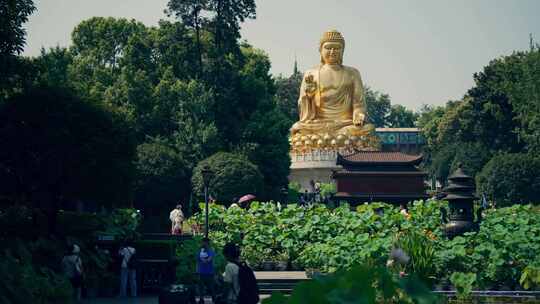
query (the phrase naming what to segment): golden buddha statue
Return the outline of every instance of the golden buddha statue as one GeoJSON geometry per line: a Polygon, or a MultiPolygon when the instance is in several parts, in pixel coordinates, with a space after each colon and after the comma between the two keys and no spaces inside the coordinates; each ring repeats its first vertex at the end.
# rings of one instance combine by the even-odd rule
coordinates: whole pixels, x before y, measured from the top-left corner
{"type": "Polygon", "coordinates": [[[289,140],[292,152],[307,152],[315,149],[328,150],[352,149],[361,150],[377,150],[380,145],[378,139],[374,134],[374,126],[366,123],[367,115],[363,86],[359,71],[355,68],[342,65],[342,61],[345,44],[343,36],[337,30],[332,30],[323,34],[320,42],[319,49],[321,56],[321,64],[314,68],[307,70],[304,75],[300,90],[300,96],[298,100],[299,112],[299,121],[292,126],[289,140]]]}

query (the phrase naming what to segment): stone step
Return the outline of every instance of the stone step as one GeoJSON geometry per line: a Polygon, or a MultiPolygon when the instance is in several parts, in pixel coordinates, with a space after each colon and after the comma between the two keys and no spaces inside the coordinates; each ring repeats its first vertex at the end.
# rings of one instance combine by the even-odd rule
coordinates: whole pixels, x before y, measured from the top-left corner
{"type": "Polygon", "coordinates": [[[260,294],[270,294],[273,292],[281,292],[285,294],[290,294],[294,288],[297,284],[304,281],[309,280],[304,271],[255,271],[255,276],[256,276],[260,294]]]}

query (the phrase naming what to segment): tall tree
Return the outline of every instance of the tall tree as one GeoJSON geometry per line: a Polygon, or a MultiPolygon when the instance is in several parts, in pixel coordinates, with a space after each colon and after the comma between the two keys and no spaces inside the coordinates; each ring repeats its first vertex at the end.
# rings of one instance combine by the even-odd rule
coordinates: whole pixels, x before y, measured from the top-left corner
{"type": "Polygon", "coordinates": [[[147,29],[142,23],[132,20],[98,17],[94,17],[79,23],[72,32],[72,38],[73,46],[71,47],[74,57],[73,63],[70,67],[70,76],[72,85],[81,96],[97,101],[103,100],[105,91],[110,86],[121,76],[122,59],[126,51],[132,36],[138,34],[144,35],[147,29]]]}
{"type": "Polygon", "coordinates": [[[417,119],[417,114],[412,111],[401,105],[391,105],[390,112],[387,118],[387,126],[394,128],[410,128],[414,127],[417,119]]]}
{"type": "Polygon", "coordinates": [[[32,0],[2,0],[0,3],[0,94],[0,103],[22,87],[26,78],[28,78],[29,68],[28,63],[17,56],[21,53],[26,42],[26,31],[23,27],[23,23],[27,22],[29,16],[34,12],[36,8],[32,0]]]}
{"type": "Polygon", "coordinates": [[[29,16],[36,10],[33,0],[4,0],[0,2],[0,55],[2,56],[17,55],[21,53],[26,42],[26,30],[21,26],[27,21],[29,16]]]}
{"type": "Polygon", "coordinates": [[[110,206],[114,204],[126,205],[131,202],[132,188],[133,164],[135,152],[135,142],[130,129],[122,118],[99,104],[85,102],[63,89],[37,88],[13,97],[0,106],[0,144],[3,148],[0,152],[0,181],[11,181],[9,186],[2,182],[0,193],[16,200],[33,203],[46,210],[51,220],[51,232],[55,230],[55,220],[60,200],[87,200],[110,206]]]}
{"type": "Polygon", "coordinates": [[[59,88],[66,88],[70,86],[69,73],[68,75],[69,68],[73,61],[73,57],[71,53],[68,49],[57,46],[57,47],[46,50],[42,47],[41,54],[37,57],[32,59],[32,63],[36,69],[36,82],[43,86],[49,86],[59,88]]]}
{"type": "Polygon", "coordinates": [[[196,44],[197,48],[198,70],[198,76],[201,77],[203,73],[203,62],[202,58],[203,54],[201,38],[201,28],[208,22],[208,18],[203,16],[203,14],[208,12],[209,6],[209,0],[169,0],[167,5],[168,9],[165,11],[169,16],[174,15],[183,22],[184,25],[195,30],[196,44]]]}
{"type": "Polygon", "coordinates": [[[279,76],[275,78],[276,91],[275,98],[277,104],[282,113],[284,113],[292,123],[298,120],[299,116],[298,109],[298,104],[299,92],[302,79],[302,73],[297,71],[288,77],[279,76]]]}
{"type": "Polygon", "coordinates": [[[506,81],[506,85],[509,89],[510,103],[511,103],[519,121],[519,126],[516,130],[519,136],[519,140],[524,142],[531,153],[540,154],[540,45],[532,45],[531,41],[531,49],[525,53],[519,65],[518,72],[521,76],[519,82],[506,81]]]}
{"type": "Polygon", "coordinates": [[[377,127],[385,127],[387,124],[387,118],[390,112],[391,107],[391,103],[389,95],[372,90],[371,88],[366,86],[364,94],[367,107],[368,121],[373,124],[377,127]]]}
{"type": "Polygon", "coordinates": [[[240,38],[240,23],[244,22],[247,19],[254,19],[256,15],[256,7],[255,0],[209,0],[210,10],[215,14],[212,22],[214,26],[214,41],[218,56],[222,56],[228,53],[235,48],[236,41],[240,38]]]}

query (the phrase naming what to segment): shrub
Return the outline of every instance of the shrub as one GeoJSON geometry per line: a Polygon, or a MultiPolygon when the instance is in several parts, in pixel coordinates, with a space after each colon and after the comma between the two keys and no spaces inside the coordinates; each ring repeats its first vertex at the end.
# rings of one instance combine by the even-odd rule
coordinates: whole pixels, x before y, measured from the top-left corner
{"type": "Polygon", "coordinates": [[[21,242],[17,241],[14,243],[20,243],[15,252],[8,250],[0,253],[0,276],[2,280],[0,287],[0,303],[12,303],[16,304],[31,303],[69,303],[71,298],[72,290],[68,280],[63,276],[42,265],[34,265],[31,254],[21,242]]]}
{"type": "Polygon", "coordinates": [[[161,140],[158,138],[142,144],[137,147],[137,158],[136,165],[137,171],[136,194],[137,207],[145,209],[168,209],[173,206],[183,198],[187,197],[189,192],[189,178],[187,170],[188,166],[186,162],[178,151],[167,144],[165,140],[161,140]]]}
{"type": "Polygon", "coordinates": [[[498,207],[508,206],[515,203],[520,203],[524,204],[533,203],[540,203],[540,175],[537,174],[540,172],[540,158],[526,154],[522,154],[502,153],[495,156],[486,164],[477,178],[478,191],[485,194],[494,199],[498,207]]]}
{"type": "Polygon", "coordinates": [[[219,152],[198,163],[193,173],[192,181],[194,192],[198,194],[204,193],[204,187],[201,172],[206,165],[212,170],[213,174],[212,178],[210,182],[211,194],[217,201],[224,202],[229,202],[236,198],[249,193],[250,194],[259,195],[263,188],[263,177],[257,166],[250,162],[244,155],[223,152],[219,152]]]}

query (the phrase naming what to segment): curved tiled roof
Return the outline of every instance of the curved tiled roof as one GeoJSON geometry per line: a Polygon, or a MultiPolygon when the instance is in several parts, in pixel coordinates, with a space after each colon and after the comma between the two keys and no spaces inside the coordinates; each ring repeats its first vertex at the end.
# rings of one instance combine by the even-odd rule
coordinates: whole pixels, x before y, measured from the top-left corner
{"type": "Polygon", "coordinates": [[[353,153],[344,155],[340,154],[338,156],[338,162],[343,161],[349,163],[370,163],[403,164],[418,164],[422,159],[423,155],[409,155],[404,153],[398,152],[369,151],[358,151],[353,153]]]}

